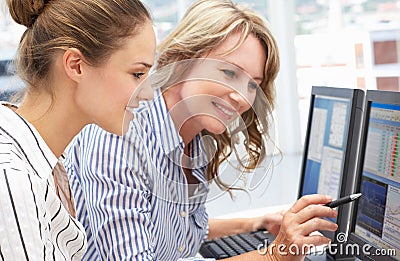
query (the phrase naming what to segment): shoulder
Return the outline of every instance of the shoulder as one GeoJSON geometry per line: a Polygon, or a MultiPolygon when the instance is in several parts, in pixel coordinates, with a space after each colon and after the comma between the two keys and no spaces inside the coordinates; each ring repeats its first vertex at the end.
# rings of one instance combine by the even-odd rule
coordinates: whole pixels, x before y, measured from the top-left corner
{"type": "Polygon", "coordinates": [[[4,135],[0,132],[0,165],[4,171],[5,170],[22,171],[29,174],[29,169],[27,165],[26,158],[22,149],[18,147],[14,140],[9,137],[4,135]]]}
{"type": "MultiPolygon", "coordinates": [[[[0,191],[4,192],[8,191],[8,194],[14,198],[14,203],[23,205],[30,201],[29,206],[39,206],[44,204],[45,196],[44,196],[48,185],[48,181],[40,176],[30,165],[25,156],[12,142],[4,142],[5,140],[0,135],[0,191]]],[[[3,200],[8,201],[4,197],[3,200]]]]}
{"type": "Polygon", "coordinates": [[[101,153],[101,151],[109,151],[108,145],[115,143],[122,137],[109,133],[98,126],[94,124],[89,124],[80,131],[73,139],[67,147],[65,151],[66,161],[74,159],[78,160],[83,157],[92,157],[96,156],[96,153],[101,153]]]}
{"type": "Polygon", "coordinates": [[[3,164],[10,161],[11,153],[12,150],[14,146],[11,140],[0,133],[0,163],[3,164]]]}

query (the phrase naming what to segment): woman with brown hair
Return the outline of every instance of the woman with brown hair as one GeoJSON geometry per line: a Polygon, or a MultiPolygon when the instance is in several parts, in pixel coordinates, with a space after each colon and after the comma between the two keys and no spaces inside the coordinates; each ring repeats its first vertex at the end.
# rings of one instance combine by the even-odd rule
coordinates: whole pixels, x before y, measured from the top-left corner
{"type": "MultiPolygon", "coordinates": [[[[26,82],[27,90],[19,106],[3,103],[0,107],[0,260],[80,260],[87,249],[85,228],[75,219],[75,207],[67,176],[59,160],[65,148],[76,134],[87,124],[95,123],[108,131],[119,135],[123,134],[123,123],[127,116],[126,108],[133,92],[145,76],[153,63],[155,51],[155,37],[149,13],[139,0],[7,0],[8,8],[13,19],[18,23],[27,27],[21,38],[16,63],[16,67],[20,77],[26,82]]],[[[152,98],[138,96],[133,99],[145,99],[152,98]]]]}

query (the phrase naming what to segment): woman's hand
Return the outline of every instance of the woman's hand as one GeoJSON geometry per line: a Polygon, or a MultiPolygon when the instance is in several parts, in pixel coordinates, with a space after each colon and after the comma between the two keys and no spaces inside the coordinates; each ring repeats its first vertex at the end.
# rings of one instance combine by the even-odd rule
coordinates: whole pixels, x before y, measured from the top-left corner
{"type": "Polygon", "coordinates": [[[331,197],[323,195],[313,194],[315,195],[308,195],[301,198],[288,210],[283,213],[283,218],[279,232],[273,243],[268,246],[268,254],[274,260],[303,260],[305,255],[310,248],[325,244],[329,244],[330,240],[322,235],[310,235],[312,232],[322,230],[335,231],[338,226],[334,223],[322,218],[323,217],[335,218],[337,215],[337,211],[323,205],[332,201],[331,197]]]}

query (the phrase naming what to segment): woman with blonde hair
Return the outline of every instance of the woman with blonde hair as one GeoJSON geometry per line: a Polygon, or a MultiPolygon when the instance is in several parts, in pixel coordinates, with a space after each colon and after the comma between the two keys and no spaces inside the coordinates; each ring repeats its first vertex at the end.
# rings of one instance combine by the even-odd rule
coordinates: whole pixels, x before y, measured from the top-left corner
{"type": "MultiPolygon", "coordinates": [[[[231,189],[231,185],[223,183],[219,178],[222,163],[226,162],[232,153],[236,154],[235,141],[243,139],[246,157],[237,157],[242,171],[248,171],[257,167],[266,154],[265,141],[269,132],[268,119],[274,104],[274,83],[279,67],[279,58],[276,41],[261,17],[252,11],[226,0],[200,0],[193,3],[177,27],[159,46],[156,70],[150,79],[156,90],[154,99],[140,105],[125,137],[115,137],[94,125],[85,128],[72,142],[65,165],[73,184],[74,195],[78,200],[78,218],[85,224],[89,237],[90,246],[85,259],[98,259],[174,260],[195,255],[204,239],[265,228],[277,236],[275,243],[288,245],[312,243],[316,245],[329,242],[325,237],[308,237],[311,231],[322,229],[335,230],[337,225],[319,218],[323,216],[334,217],[335,211],[319,205],[331,201],[324,195],[315,195],[303,197],[284,213],[269,214],[254,218],[223,220],[208,219],[205,204],[210,182],[215,181],[222,188],[231,189]]],[[[302,259],[305,255],[283,256],[271,249],[271,254],[264,256],[255,251],[232,258],[232,260],[291,260],[302,259]]]]}
{"type": "MultiPolygon", "coordinates": [[[[86,233],[82,225],[76,220],[74,203],[67,175],[62,165],[61,157],[66,147],[77,133],[87,124],[95,123],[118,136],[123,134],[123,122],[130,117],[125,111],[132,94],[154,62],[155,48],[155,37],[150,16],[147,10],[139,0],[6,0],[12,18],[18,23],[27,27],[20,41],[16,62],[17,71],[26,84],[27,90],[19,106],[6,103],[0,104],[0,260],[80,260],[87,249],[86,233]]],[[[132,100],[152,98],[136,96],[132,100]]]]}

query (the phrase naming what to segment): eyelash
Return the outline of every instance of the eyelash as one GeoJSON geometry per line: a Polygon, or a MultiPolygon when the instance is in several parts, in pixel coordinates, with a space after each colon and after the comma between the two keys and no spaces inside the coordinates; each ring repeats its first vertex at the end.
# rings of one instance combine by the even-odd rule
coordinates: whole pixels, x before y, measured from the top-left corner
{"type": "Polygon", "coordinates": [[[251,90],[256,90],[258,88],[258,84],[254,82],[249,82],[248,87],[249,85],[249,88],[253,89],[251,90]]]}
{"type": "Polygon", "coordinates": [[[236,74],[234,71],[226,69],[221,69],[221,70],[226,76],[230,78],[234,78],[236,74]]]}
{"type": "Polygon", "coordinates": [[[140,79],[145,73],[133,73],[133,75],[136,79],[140,79]]]}

